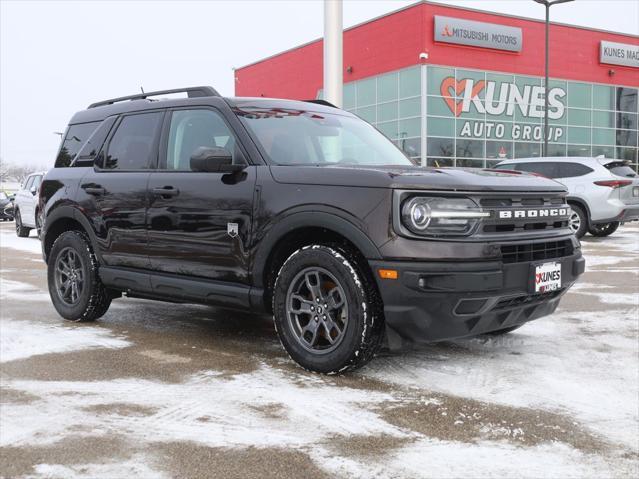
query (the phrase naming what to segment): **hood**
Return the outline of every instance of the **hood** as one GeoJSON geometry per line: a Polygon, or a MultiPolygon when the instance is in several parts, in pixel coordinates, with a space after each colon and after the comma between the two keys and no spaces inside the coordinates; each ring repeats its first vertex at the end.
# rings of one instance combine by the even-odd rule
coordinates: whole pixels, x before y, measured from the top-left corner
{"type": "Polygon", "coordinates": [[[358,187],[455,191],[547,191],[556,192],[567,191],[563,185],[553,180],[522,172],[515,172],[502,170],[450,168],[426,168],[414,166],[399,167],[395,166],[359,166],[355,167],[345,166],[270,166],[274,180],[281,183],[358,187]]]}

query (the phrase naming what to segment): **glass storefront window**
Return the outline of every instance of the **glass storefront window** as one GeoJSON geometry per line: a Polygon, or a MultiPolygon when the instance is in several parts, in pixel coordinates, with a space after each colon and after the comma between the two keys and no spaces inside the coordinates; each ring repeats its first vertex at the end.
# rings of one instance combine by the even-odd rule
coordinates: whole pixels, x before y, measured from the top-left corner
{"type": "Polygon", "coordinates": [[[377,103],[385,102],[397,99],[398,93],[398,73],[389,73],[378,77],[377,82],[377,103]]]}
{"type": "Polygon", "coordinates": [[[387,103],[381,104],[377,106],[377,122],[381,122],[385,121],[394,120],[398,118],[398,103],[396,102],[387,103]]]}
{"type": "Polygon", "coordinates": [[[428,117],[427,124],[427,133],[428,137],[433,136],[438,136],[455,137],[455,123],[454,119],[449,119],[433,117],[428,117]]]}
{"type": "Polygon", "coordinates": [[[540,157],[542,152],[542,147],[540,143],[531,143],[515,142],[515,158],[519,158],[540,157]]]}
{"type": "Polygon", "coordinates": [[[592,116],[592,125],[596,127],[600,127],[613,128],[615,127],[615,113],[611,111],[593,111],[592,116]]]}
{"type": "Polygon", "coordinates": [[[375,104],[376,100],[376,83],[375,78],[371,78],[359,81],[358,81],[356,85],[357,97],[357,103],[358,107],[366,106],[375,104]]]}
{"type": "Polygon", "coordinates": [[[616,140],[615,130],[611,129],[593,128],[592,133],[592,143],[600,145],[614,145],[616,140]]]}
{"type": "Polygon", "coordinates": [[[400,98],[404,98],[416,96],[421,96],[421,73],[419,67],[413,67],[399,72],[399,90],[400,98]]]}
{"type": "Polygon", "coordinates": [[[591,110],[579,109],[568,108],[568,120],[567,118],[568,125],[579,126],[591,126],[591,110]]]}
{"type": "Polygon", "coordinates": [[[437,95],[442,95],[442,89],[446,93],[442,96],[455,96],[455,90],[454,85],[450,81],[442,85],[443,81],[449,77],[455,78],[455,70],[452,68],[432,67],[428,67],[427,78],[427,90],[428,94],[437,95]],[[450,89],[445,89],[444,86],[450,85],[450,89]]]}
{"type": "MultiPolygon", "coordinates": [[[[543,78],[469,69],[458,69],[445,66],[427,65],[412,67],[352,82],[344,86],[344,106],[378,127],[412,158],[426,157],[429,165],[451,166],[492,164],[503,159],[540,156],[543,142],[543,78]],[[425,69],[427,101],[423,112],[421,93],[422,73],[425,69]],[[421,151],[422,121],[426,129],[426,151],[421,151]],[[465,89],[465,82],[472,82],[472,88],[465,89]]],[[[601,85],[550,78],[551,97],[549,122],[550,128],[549,156],[584,156],[601,154],[612,158],[629,159],[636,163],[639,147],[639,89],[635,87],[601,85]]]]}
{"type": "Polygon", "coordinates": [[[411,117],[416,116],[420,116],[421,112],[421,98],[417,97],[418,98],[412,98],[399,101],[399,114],[401,118],[411,117]]]}
{"type": "Polygon", "coordinates": [[[450,138],[429,138],[427,141],[427,156],[449,157],[453,157],[455,152],[454,147],[454,139],[450,138]]]}
{"type": "Polygon", "coordinates": [[[456,142],[456,147],[455,149],[457,158],[476,158],[483,159],[485,155],[484,154],[484,142],[475,140],[464,140],[458,139],[456,142]]]}
{"type": "Polygon", "coordinates": [[[590,144],[591,142],[590,128],[568,127],[567,130],[567,142],[570,143],[586,144],[590,144]]]}
{"type": "Polygon", "coordinates": [[[421,118],[415,118],[413,119],[408,119],[400,120],[399,125],[399,129],[400,137],[408,137],[421,136],[421,118]]]}
{"type": "Polygon", "coordinates": [[[567,156],[591,156],[591,147],[588,145],[572,145],[568,144],[567,147],[567,156]]]}
{"type": "Polygon", "coordinates": [[[633,113],[638,111],[637,106],[637,93],[638,95],[637,89],[629,88],[617,87],[616,92],[616,103],[618,111],[633,112],[633,113]]]}
{"type": "Polygon", "coordinates": [[[603,110],[615,110],[615,88],[613,87],[602,85],[593,85],[593,108],[603,110]]]}

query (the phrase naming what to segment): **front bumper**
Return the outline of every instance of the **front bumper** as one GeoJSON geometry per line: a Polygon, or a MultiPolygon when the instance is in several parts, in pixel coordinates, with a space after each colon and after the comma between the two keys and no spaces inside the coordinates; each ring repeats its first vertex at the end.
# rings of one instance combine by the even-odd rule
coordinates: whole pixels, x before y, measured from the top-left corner
{"type": "Polygon", "coordinates": [[[420,262],[370,261],[383,301],[388,341],[391,348],[399,347],[404,340],[415,342],[430,342],[477,335],[518,325],[551,314],[557,307],[561,297],[585,270],[585,262],[578,248],[572,255],[550,260],[504,264],[500,261],[455,263],[451,262],[420,262]],[[562,285],[560,290],[544,294],[532,294],[534,265],[549,261],[561,262],[562,285]],[[393,269],[398,271],[398,279],[379,279],[378,269],[393,269]]]}

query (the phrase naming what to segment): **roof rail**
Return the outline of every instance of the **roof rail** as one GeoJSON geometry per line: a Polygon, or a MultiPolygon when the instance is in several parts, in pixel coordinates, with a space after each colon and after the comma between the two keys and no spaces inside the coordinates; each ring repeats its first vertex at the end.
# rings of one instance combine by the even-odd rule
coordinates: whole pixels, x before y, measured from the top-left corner
{"type": "Polygon", "coordinates": [[[200,86],[196,87],[193,87],[156,91],[127,96],[120,97],[89,104],[88,109],[113,104],[119,102],[144,99],[155,96],[178,93],[187,93],[189,98],[203,97],[220,96],[218,92],[213,88],[209,86],[200,86]]]}

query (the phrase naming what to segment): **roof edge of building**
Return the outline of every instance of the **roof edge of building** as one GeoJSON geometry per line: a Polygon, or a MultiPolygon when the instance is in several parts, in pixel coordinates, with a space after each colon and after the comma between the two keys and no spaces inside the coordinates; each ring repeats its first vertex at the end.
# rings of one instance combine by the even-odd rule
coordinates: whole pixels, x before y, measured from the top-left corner
{"type": "MultiPolygon", "coordinates": [[[[427,0],[418,0],[417,2],[356,24],[344,29],[345,32],[382,19],[400,12],[423,5],[434,5],[454,9],[467,11],[507,18],[511,18],[545,24],[545,20],[496,12],[468,7],[465,7],[427,0]]],[[[309,41],[244,65],[233,69],[235,71],[241,70],[277,57],[322,41],[324,37],[320,37],[309,41]]],[[[617,32],[609,30],[559,22],[550,22],[551,25],[559,26],[623,36],[639,40],[639,35],[622,32],[617,32]]]]}

